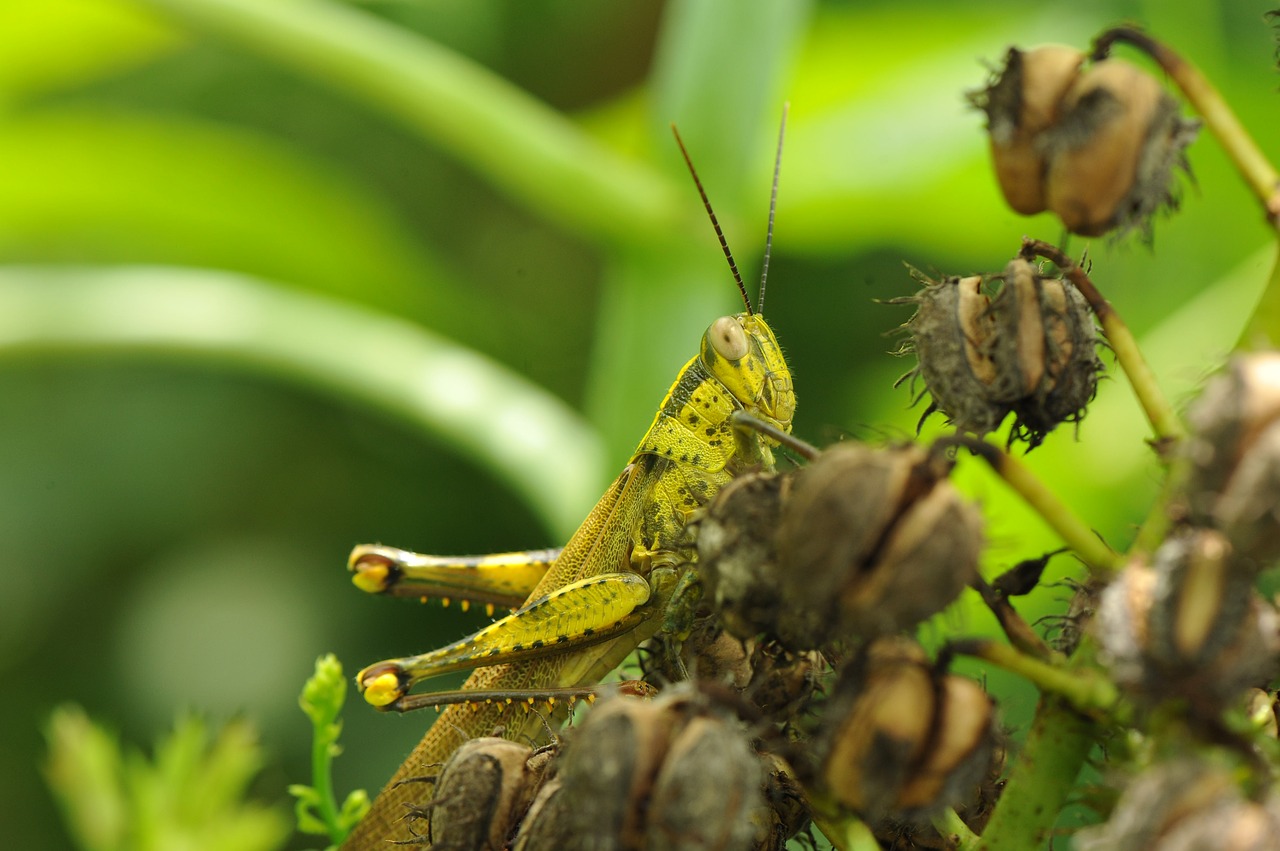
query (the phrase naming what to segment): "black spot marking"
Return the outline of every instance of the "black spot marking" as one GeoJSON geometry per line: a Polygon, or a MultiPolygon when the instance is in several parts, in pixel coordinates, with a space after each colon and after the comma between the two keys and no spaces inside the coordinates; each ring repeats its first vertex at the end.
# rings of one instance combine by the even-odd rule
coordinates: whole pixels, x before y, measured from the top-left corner
{"type": "Polygon", "coordinates": [[[534,649],[543,647],[545,643],[543,640],[539,639],[534,641],[529,646],[534,649]]]}
{"type": "Polygon", "coordinates": [[[589,627],[583,629],[582,636],[591,636],[595,634],[595,630],[589,627]]]}
{"type": "Polygon", "coordinates": [[[515,652],[521,651],[525,649],[524,645],[520,643],[512,645],[511,650],[515,652]]]}

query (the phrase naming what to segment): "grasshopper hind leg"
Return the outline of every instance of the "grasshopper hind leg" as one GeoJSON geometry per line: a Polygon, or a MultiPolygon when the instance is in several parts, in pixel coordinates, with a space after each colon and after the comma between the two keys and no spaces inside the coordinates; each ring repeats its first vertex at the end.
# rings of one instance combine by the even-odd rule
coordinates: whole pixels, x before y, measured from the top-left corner
{"type": "Polygon", "coordinates": [[[651,590],[647,579],[635,573],[608,573],[572,582],[461,640],[425,654],[375,663],[357,674],[357,683],[367,702],[384,709],[413,708],[413,702],[403,703],[411,688],[423,680],[454,671],[560,654],[604,641],[629,631],[650,618],[651,612],[642,606],[650,600],[651,590]]]}

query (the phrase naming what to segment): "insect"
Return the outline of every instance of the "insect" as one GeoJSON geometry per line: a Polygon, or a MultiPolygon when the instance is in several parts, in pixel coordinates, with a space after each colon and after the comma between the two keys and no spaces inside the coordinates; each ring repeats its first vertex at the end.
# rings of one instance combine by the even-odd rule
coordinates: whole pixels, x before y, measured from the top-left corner
{"type": "MultiPolygon", "coordinates": [[[[615,668],[643,641],[671,627],[668,618],[695,587],[680,536],[689,517],[737,474],[773,467],[771,431],[788,435],[796,403],[791,375],[772,330],[761,315],[771,239],[785,117],[775,167],[759,303],[753,308],[726,241],[679,134],[675,135],[744,300],[745,312],[715,320],[702,338],[700,350],[680,371],[633,456],[563,549],[457,559],[420,555],[382,546],[358,546],[349,559],[354,583],[363,590],[403,595],[460,596],[491,606],[519,606],[517,610],[464,639],[422,655],[379,662],[360,671],[356,680],[367,701],[381,708],[400,711],[433,704],[432,696],[409,691],[423,680],[455,670],[476,668],[462,688],[485,693],[531,693],[593,685],[615,668]],[[737,425],[734,414],[745,414],[764,424],[764,429],[737,425]]],[[[515,711],[508,701],[450,704],[389,783],[343,847],[352,851],[380,847],[403,832],[397,825],[416,793],[401,782],[423,772],[424,766],[445,761],[464,739],[490,735],[499,727],[507,738],[538,738],[543,721],[515,711]]]]}

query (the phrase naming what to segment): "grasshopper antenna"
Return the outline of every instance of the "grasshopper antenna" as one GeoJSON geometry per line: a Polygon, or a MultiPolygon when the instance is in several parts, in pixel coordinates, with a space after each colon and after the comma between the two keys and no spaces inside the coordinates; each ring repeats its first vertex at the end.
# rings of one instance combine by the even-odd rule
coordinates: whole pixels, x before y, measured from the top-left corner
{"type": "Polygon", "coordinates": [[[745,304],[747,314],[752,316],[753,310],[743,281],[716,216],[690,157],[677,129],[673,121],[671,127],[677,143],[692,176],[714,228],[716,234],[745,304]]]}
{"type": "Polygon", "coordinates": [[[763,315],[764,298],[773,236],[780,169],[786,125],[789,109],[789,103],[784,101],[778,139],[770,201],[766,237],[766,243],[763,256],[761,280],[757,305],[757,312],[763,315]]]}

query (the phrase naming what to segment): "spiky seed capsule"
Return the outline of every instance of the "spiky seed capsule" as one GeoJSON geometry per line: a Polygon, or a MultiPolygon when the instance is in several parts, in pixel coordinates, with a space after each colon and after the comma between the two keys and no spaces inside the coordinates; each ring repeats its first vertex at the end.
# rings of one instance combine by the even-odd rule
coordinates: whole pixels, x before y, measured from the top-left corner
{"type": "Polygon", "coordinates": [[[1011,411],[1011,404],[992,399],[989,388],[997,376],[990,341],[994,331],[994,322],[990,310],[990,296],[985,292],[982,276],[948,277],[936,282],[917,274],[924,286],[916,295],[892,303],[916,303],[916,312],[905,326],[912,338],[898,353],[915,352],[919,365],[908,375],[921,377],[932,400],[920,422],[934,411],[941,411],[958,429],[980,435],[994,431],[1011,411]]]}
{"type": "Polygon", "coordinates": [[[1078,851],[1128,851],[1133,848],[1154,851],[1187,851],[1191,849],[1214,849],[1218,851],[1268,851],[1275,848],[1276,835],[1280,835],[1280,800],[1272,793],[1261,803],[1247,800],[1225,769],[1200,760],[1188,759],[1170,763],[1158,763],[1133,780],[1125,790],[1106,823],[1082,830],[1072,839],[1078,851]]]}
{"type": "Polygon", "coordinates": [[[1235,358],[1224,373],[1214,377],[1188,412],[1191,434],[1183,452],[1182,488],[1189,522],[1223,529],[1240,558],[1251,562],[1256,569],[1264,569],[1280,558],[1280,441],[1280,353],[1264,352],[1235,358]]]}
{"type": "Polygon", "coordinates": [[[941,808],[972,802],[995,757],[994,704],[978,685],[962,678],[935,672],[915,643],[899,638],[875,641],[863,659],[846,670],[822,709],[821,729],[814,741],[818,784],[840,804],[876,822],[889,818],[911,821],[926,819],[941,808]]]}
{"type": "Polygon", "coordinates": [[[1060,120],[1047,133],[1045,144],[1049,166],[1045,184],[1047,204],[1070,232],[1095,237],[1117,228],[1148,227],[1151,216],[1160,208],[1177,206],[1173,183],[1173,168],[1185,164],[1183,151],[1194,138],[1199,125],[1179,116],[1177,102],[1166,93],[1155,78],[1122,59],[1107,59],[1095,63],[1077,78],[1062,100],[1060,120]]]}
{"type": "Polygon", "coordinates": [[[542,763],[530,762],[534,752],[528,746],[500,738],[486,737],[467,741],[449,758],[436,782],[431,807],[410,814],[410,823],[420,818],[428,818],[431,842],[434,847],[473,851],[503,847],[531,802],[541,778],[542,763]]]}
{"type": "Polygon", "coordinates": [[[770,845],[777,820],[771,815],[764,798],[765,771],[738,721],[721,713],[692,689],[672,688],[653,701],[619,697],[602,702],[572,732],[557,765],[557,774],[535,801],[513,844],[516,851],[585,851],[589,849],[689,849],[722,848],[726,851],[750,851],[770,845]]]}
{"type": "Polygon", "coordinates": [[[793,482],[792,475],[748,474],[737,478],[720,490],[713,501],[691,521],[690,529],[695,532],[700,577],[706,597],[710,598],[728,633],[745,640],[763,632],[775,632],[778,608],[776,584],[779,573],[774,533],[793,482]]]}
{"type": "Polygon", "coordinates": [[[1257,595],[1252,586],[1252,571],[1233,556],[1229,543],[1219,532],[1206,529],[1189,529],[1169,539],[1157,550],[1150,566],[1140,561],[1131,562],[1102,594],[1095,625],[1105,660],[1118,684],[1151,703],[1171,698],[1184,699],[1200,718],[1214,717],[1246,688],[1275,674],[1280,622],[1274,609],[1257,595]]]}
{"type": "Polygon", "coordinates": [[[916,303],[917,311],[905,326],[913,338],[901,351],[915,351],[919,364],[913,373],[921,376],[932,401],[924,416],[940,410],[957,429],[982,435],[995,430],[1010,412],[1017,416],[1009,440],[1022,440],[1033,448],[1059,423],[1080,421],[1095,392],[1101,363],[1096,354],[1097,334],[1087,303],[1075,287],[1064,279],[1043,277],[1026,259],[1014,258],[998,278],[949,278],[936,282],[924,279],[925,287],[916,296],[896,301],[916,303]],[[996,281],[1001,285],[993,297],[990,293],[996,281]]]}
{"type": "Polygon", "coordinates": [[[875,448],[847,441],[824,452],[808,467],[788,475],[741,478],[721,491],[698,522],[699,563],[707,590],[728,629],[741,638],[766,633],[791,651],[803,652],[857,636],[871,637],[907,629],[946,607],[975,576],[982,541],[980,515],[944,480],[948,469],[918,447],[875,448]]]}
{"type": "Polygon", "coordinates": [[[1004,68],[987,89],[972,96],[971,100],[987,114],[990,150],[1000,189],[1011,208],[1023,215],[1039,213],[1046,209],[1044,182],[1047,165],[1042,134],[1058,120],[1062,98],[1075,80],[1085,57],[1081,50],[1061,45],[1045,45],[1026,51],[1011,47],[1006,55],[1004,68]]]}

